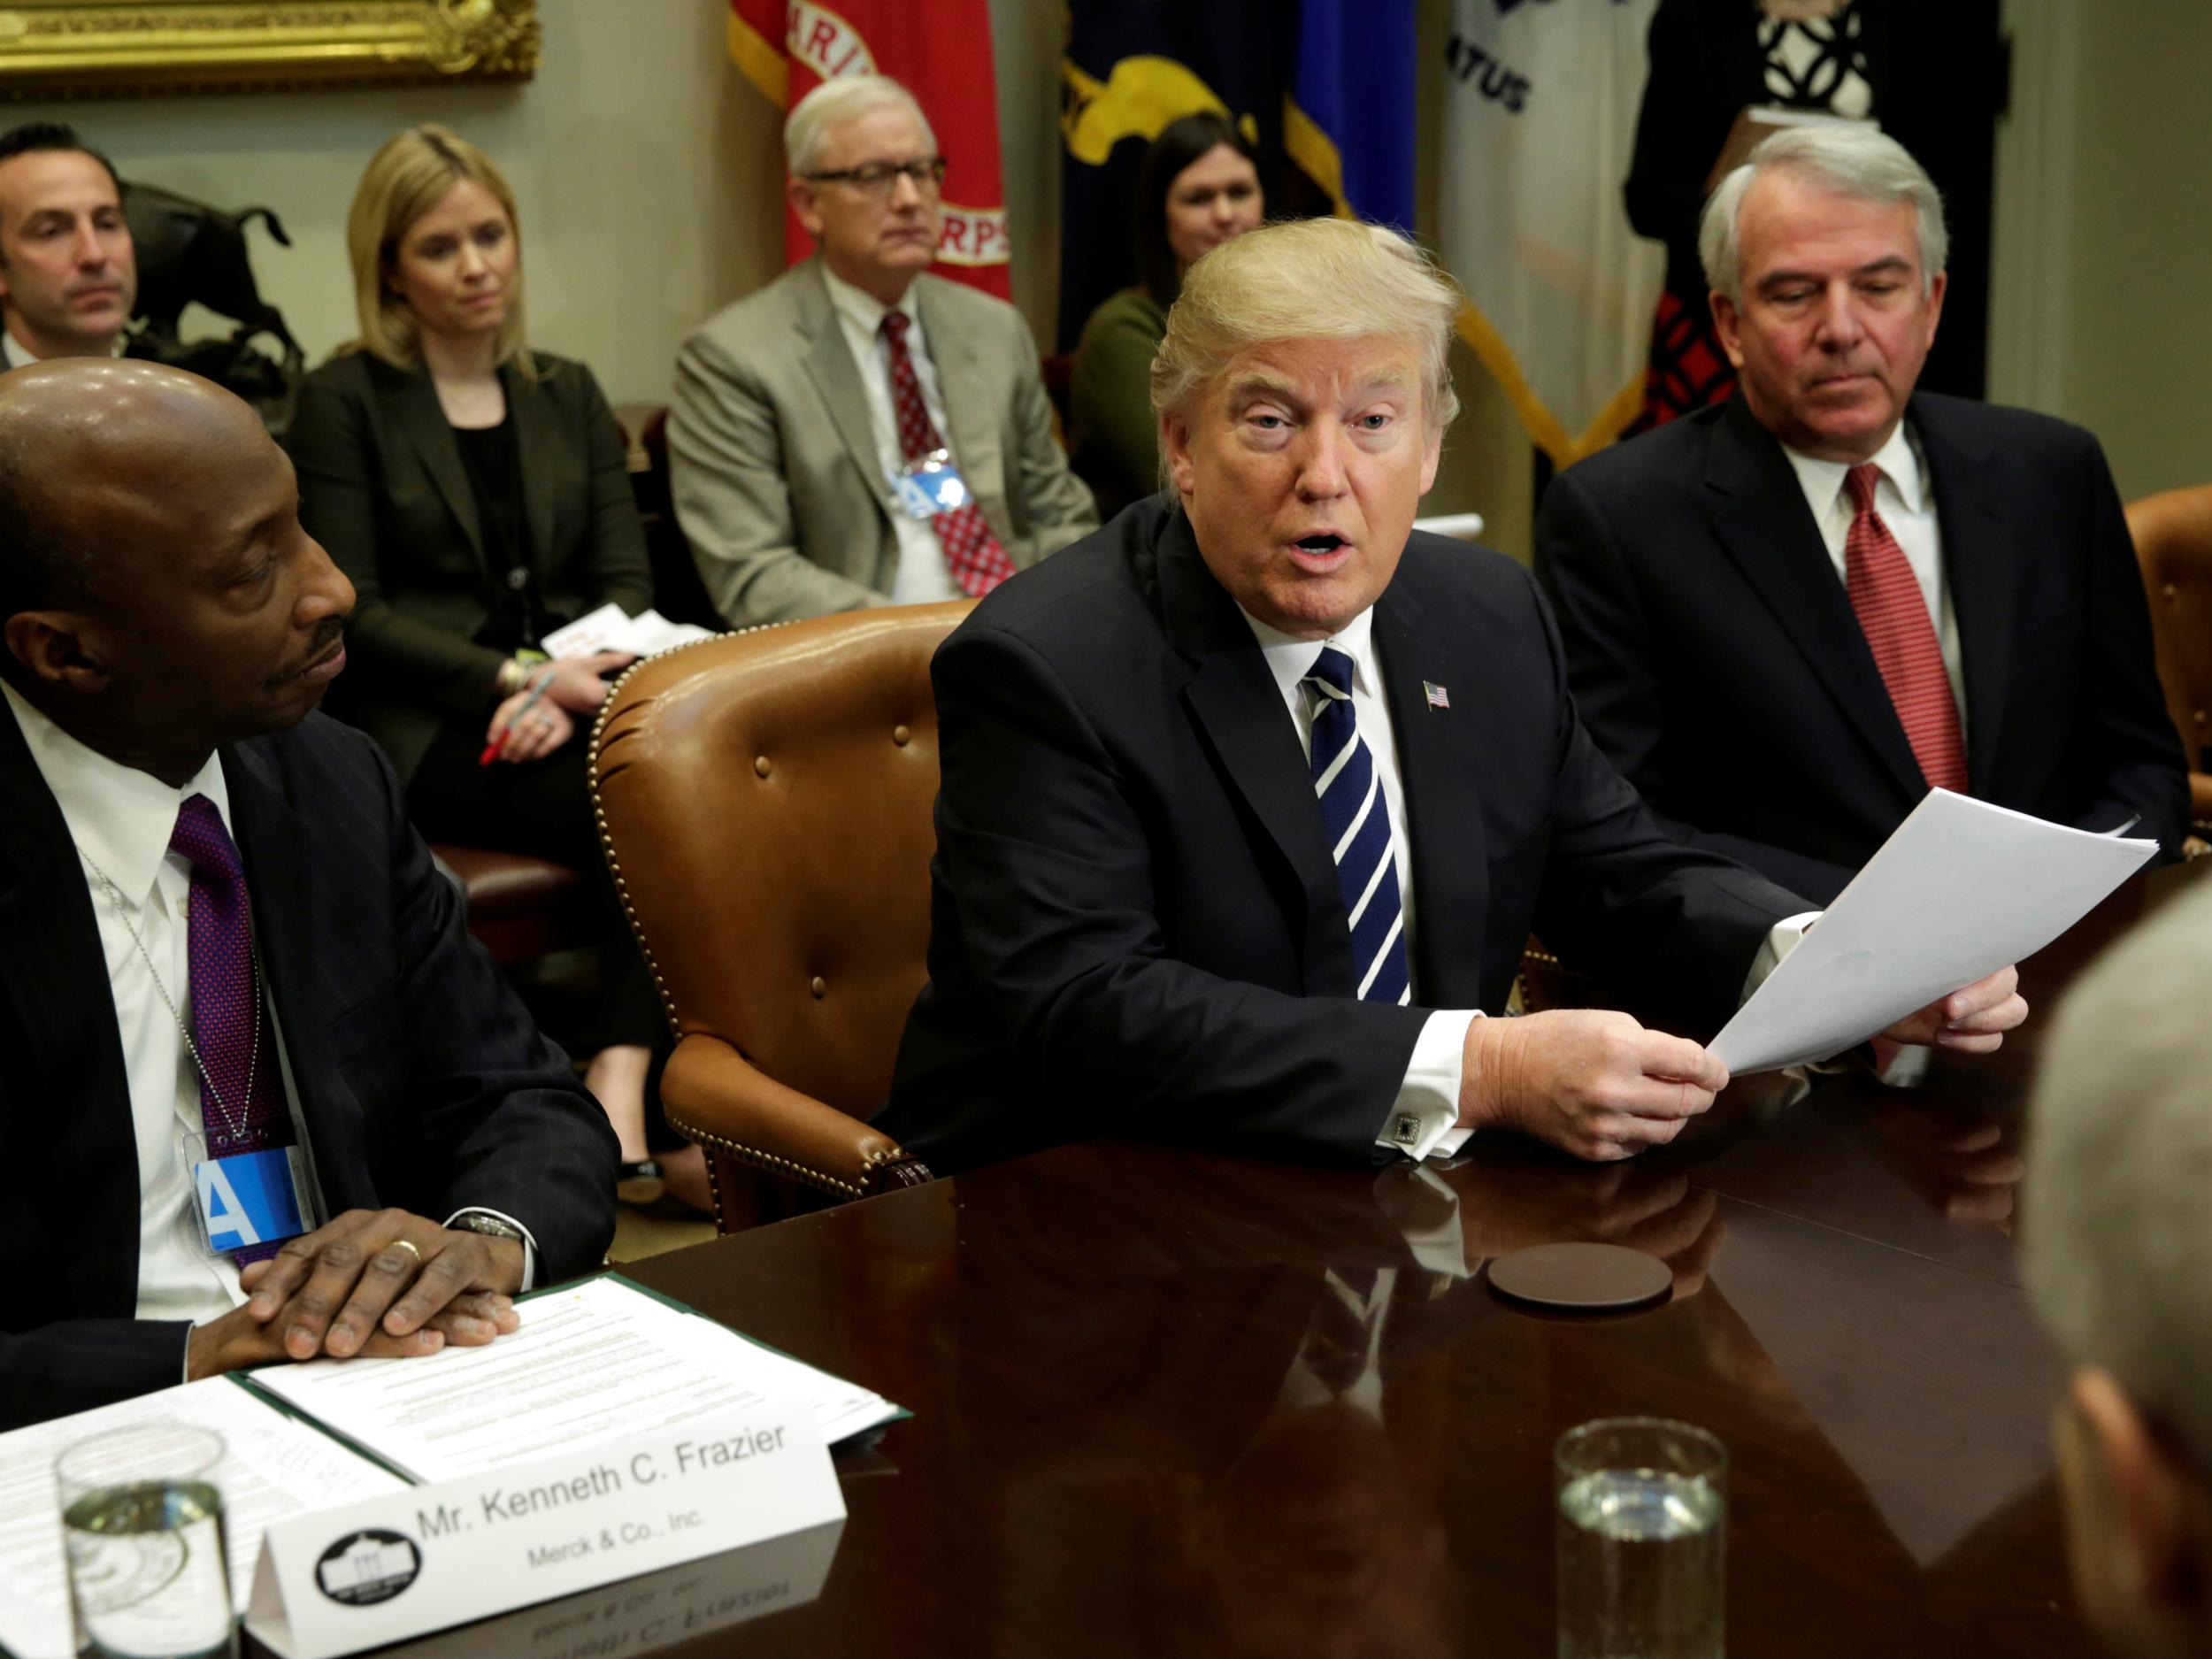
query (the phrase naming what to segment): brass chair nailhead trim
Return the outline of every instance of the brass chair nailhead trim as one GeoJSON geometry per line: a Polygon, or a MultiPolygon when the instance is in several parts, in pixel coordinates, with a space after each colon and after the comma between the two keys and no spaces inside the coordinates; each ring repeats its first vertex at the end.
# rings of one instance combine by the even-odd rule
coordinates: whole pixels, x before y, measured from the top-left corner
{"type": "Polygon", "coordinates": [[[593,724],[588,758],[588,774],[600,844],[632,931],[658,993],[670,1024],[672,1034],[680,1041],[682,1035],[680,1013],[632,902],[599,799],[601,748],[606,721],[629,677],[649,662],[715,643],[733,634],[746,634],[793,625],[795,618],[712,634],[703,640],[689,641],[634,662],[611,684],[593,724]]]}
{"type": "MultiPolygon", "coordinates": [[[[868,1184],[873,1178],[871,1171],[864,1171],[858,1184],[758,1148],[749,1147],[703,1131],[670,1113],[668,1122],[688,1139],[774,1173],[799,1179],[856,1200],[869,1195],[868,1184]]],[[[924,1180],[929,1179],[925,1166],[915,1164],[901,1151],[879,1156],[879,1163],[895,1158],[895,1170],[922,1169],[924,1180]]],[[[905,1184],[918,1184],[902,1174],[905,1184]]]]}
{"type": "MultiPolygon", "coordinates": [[[[599,765],[605,724],[627,679],[648,663],[705,646],[728,637],[793,626],[795,618],[728,631],[674,647],[633,663],[611,686],[593,724],[588,756],[588,774],[599,841],[626,917],[667,1015],[672,1035],[680,1041],[683,1036],[679,1011],[631,900],[599,798],[599,765]]],[[[756,1167],[810,1183],[855,1200],[868,1195],[866,1189],[787,1159],[698,1131],[671,1114],[669,1123],[695,1143],[712,1147],[756,1167]]],[[[900,1160],[891,1165],[903,1185],[921,1185],[933,1179],[926,1166],[898,1151],[887,1156],[900,1160]]],[[[718,1233],[726,1233],[723,1197],[710,1159],[707,1163],[718,1233]]]]}

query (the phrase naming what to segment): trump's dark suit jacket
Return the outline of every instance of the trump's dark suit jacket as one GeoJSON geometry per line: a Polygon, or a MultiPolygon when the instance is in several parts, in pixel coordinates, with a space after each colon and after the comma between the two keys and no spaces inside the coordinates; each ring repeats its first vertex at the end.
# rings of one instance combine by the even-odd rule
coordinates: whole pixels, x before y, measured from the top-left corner
{"type": "Polygon", "coordinates": [[[1100,1133],[1135,1133],[1369,1159],[1430,1009],[1502,1007],[1531,926],[1568,959],[1717,1024],[1732,1008],[1763,934],[1802,902],[1725,860],[1677,847],[1583,733],[1567,695],[1555,631],[1527,572],[1498,555],[1417,534],[1375,609],[1374,630],[1404,781],[1415,906],[1412,1008],[1357,1002],[1345,905],[1297,732],[1248,624],[1202,560],[1180,509],[1153,499],[994,592],[947,641],[932,664],[942,746],[928,983],[910,1016],[882,1126],[933,1166],[957,1169],[1041,1144],[1100,1133]]]}
{"type": "MultiPolygon", "coordinates": [[[[1659,812],[1694,843],[1730,856],[1823,902],[1830,902],[1927,790],[1788,457],[1738,398],[1594,456],[1563,473],[1548,489],[1536,527],[1536,569],[1557,611],[1574,696],[1591,736],[1659,812]]],[[[2027,412],[1919,393],[1907,412],[1924,451],[1961,648],[1970,793],[1982,799],[2062,823],[2102,831],[2139,814],[2137,831],[2176,852],[2186,828],[2186,775],[2155,676],[2147,606],[2118,498],[2099,445],[2080,428],[2027,412]]]]}
{"type": "MultiPolygon", "coordinates": [[[[302,521],[354,584],[358,600],[348,630],[349,669],[333,689],[331,710],[374,735],[407,780],[443,722],[455,718],[480,727],[496,703],[495,673],[506,653],[473,641],[489,614],[486,595],[503,584],[508,569],[487,538],[459,448],[430,378],[356,352],[335,357],[305,378],[285,444],[298,471],[302,521]]],[[[520,457],[527,566],[549,612],[573,620],[611,601],[634,616],[653,602],[649,564],[619,431],[596,381],[584,365],[539,352],[534,383],[509,365],[499,370],[520,457]]]]}
{"type": "MultiPolygon", "coordinates": [[[[541,1284],[594,1269],[612,1234],[616,1143],[601,1111],[464,928],[460,898],[407,823],[394,772],[366,738],[319,714],[297,728],[226,749],[221,759],[251,897],[258,949],[298,1095],[297,1112],[326,1217],[357,1207],[397,1206],[437,1220],[471,1205],[511,1215],[534,1235],[541,1284]]],[[[139,1182],[125,1061],[86,872],[14,719],[0,710],[0,1132],[11,1151],[0,1171],[0,1425],[3,1429],[180,1382],[186,1325],[134,1319],[139,1255],[139,1182]]]]}

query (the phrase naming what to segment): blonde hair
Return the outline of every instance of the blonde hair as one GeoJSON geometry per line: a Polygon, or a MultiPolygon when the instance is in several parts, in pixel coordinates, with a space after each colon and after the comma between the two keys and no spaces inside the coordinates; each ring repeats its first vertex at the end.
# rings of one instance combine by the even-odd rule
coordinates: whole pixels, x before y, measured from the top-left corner
{"type": "Polygon", "coordinates": [[[812,88],[790,111],[782,132],[789,174],[800,178],[814,169],[831,128],[882,107],[899,107],[911,114],[931,151],[938,148],[933,127],[912,93],[898,81],[879,73],[836,75],[812,88]]]}
{"type": "Polygon", "coordinates": [[[360,337],[344,349],[363,350],[397,368],[419,367],[419,324],[410,305],[387,284],[387,272],[407,231],[462,179],[478,183],[498,201],[518,241],[516,277],[494,353],[496,365],[512,364],[526,379],[536,379],[535,365],[524,341],[518,219],[512,190],[483,152],[443,126],[426,123],[396,134],[378,150],[364,173],[348,216],[348,244],[356,287],[360,337]]]}
{"type": "Polygon", "coordinates": [[[1451,332],[1464,299],[1457,287],[1417,244],[1386,228],[1337,218],[1279,222],[1253,230],[1206,253],[1187,272],[1151,369],[1150,402],[1157,415],[1183,409],[1240,354],[1268,342],[1303,340],[1395,339],[1414,346],[1424,381],[1425,410],[1432,432],[1447,429],[1460,410],[1448,365],[1451,332]]]}

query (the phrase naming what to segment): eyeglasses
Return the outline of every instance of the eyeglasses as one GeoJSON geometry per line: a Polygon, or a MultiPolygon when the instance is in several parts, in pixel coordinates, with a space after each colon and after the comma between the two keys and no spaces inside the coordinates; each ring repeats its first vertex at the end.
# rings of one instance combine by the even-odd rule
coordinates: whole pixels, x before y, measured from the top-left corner
{"type": "Polygon", "coordinates": [[[920,192],[930,193],[941,188],[948,171],[948,161],[942,155],[901,163],[872,162],[850,169],[810,173],[801,176],[811,182],[836,181],[849,184],[863,194],[878,197],[887,196],[895,188],[895,181],[902,175],[920,192]]]}

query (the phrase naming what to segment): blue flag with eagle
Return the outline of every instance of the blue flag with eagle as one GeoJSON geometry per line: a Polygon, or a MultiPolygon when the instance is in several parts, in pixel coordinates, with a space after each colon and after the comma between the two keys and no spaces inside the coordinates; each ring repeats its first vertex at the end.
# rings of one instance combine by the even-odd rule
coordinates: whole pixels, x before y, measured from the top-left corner
{"type": "Polygon", "coordinates": [[[1154,137],[1171,121],[1202,111],[1226,114],[1255,146],[1271,212],[1280,208],[1283,104],[1295,40],[1294,8],[1273,0],[1071,0],[1062,91],[1063,172],[1061,279],[1056,333],[1061,350],[1071,349],[1093,309],[1137,278],[1134,195],[1138,165],[1154,137]]]}

